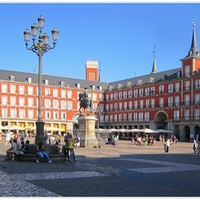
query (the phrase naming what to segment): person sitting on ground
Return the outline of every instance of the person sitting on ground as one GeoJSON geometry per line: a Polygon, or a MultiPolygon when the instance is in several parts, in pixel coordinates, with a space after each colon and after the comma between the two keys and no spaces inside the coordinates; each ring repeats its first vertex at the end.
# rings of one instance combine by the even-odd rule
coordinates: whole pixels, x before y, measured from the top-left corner
{"type": "Polygon", "coordinates": [[[36,147],[36,154],[38,158],[36,160],[37,163],[39,163],[39,160],[45,157],[46,157],[49,163],[51,163],[52,162],[49,157],[49,156],[44,150],[44,146],[42,142],[40,142],[36,147]]]}

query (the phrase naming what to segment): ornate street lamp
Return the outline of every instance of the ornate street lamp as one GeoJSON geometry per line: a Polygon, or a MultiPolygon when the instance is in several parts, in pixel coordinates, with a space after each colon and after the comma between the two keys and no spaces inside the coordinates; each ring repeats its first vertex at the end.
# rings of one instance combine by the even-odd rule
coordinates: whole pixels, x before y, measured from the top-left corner
{"type": "Polygon", "coordinates": [[[44,22],[45,20],[41,14],[40,17],[38,19],[38,26],[34,23],[31,27],[31,34],[27,28],[25,32],[24,30],[24,39],[26,43],[25,44],[27,49],[32,51],[37,54],[39,58],[38,72],[38,119],[36,123],[36,135],[35,144],[38,144],[39,142],[43,142],[43,144],[46,144],[46,141],[44,137],[44,123],[42,119],[42,58],[43,54],[52,49],[55,47],[58,36],[58,31],[55,27],[52,31],[53,47],[51,47],[48,43],[49,36],[46,33],[42,34],[42,29],[44,26],[44,22]],[[30,35],[32,35],[32,37],[33,43],[31,47],[28,47],[28,43],[30,39],[30,35]],[[39,29],[39,34],[38,41],[35,41],[38,33],[38,27],[39,29]]]}

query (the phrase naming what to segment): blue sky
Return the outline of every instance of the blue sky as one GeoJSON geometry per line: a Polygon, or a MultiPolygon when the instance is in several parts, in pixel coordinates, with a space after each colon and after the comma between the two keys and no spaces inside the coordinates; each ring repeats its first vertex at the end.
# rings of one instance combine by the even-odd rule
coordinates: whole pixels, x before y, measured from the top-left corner
{"type": "Polygon", "coordinates": [[[197,43],[200,51],[200,5],[198,2],[189,4],[178,3],[174,4],[170,3],[140,3],[136,2],[120,3],[71,3],[67,2],[55,3],[26,3],[9,2],[7,3],[0,3],[0,8],[1,12],[0,19],[1,34],[0,41],[0,69],[29,72],[33,73],[34,69],[38,72],[38,58],[36,54],[30,51],[26,50],[23,33],[27,27],[30,31],[32,23],[37,23],[37,19],[41,14],[45,19],[45,25],[42,32],[49,35],[49,43],[52,44],[51,31],[55,26],[59,31],[58,41],[55,49],[48,51],[43,57],[43,64],[42,69],[44,74],[82,79],[85,79],[85,62],[88,60],[95,60],[101,63],[102,82],[111,82],[142,75],[150,73],[152,69],[154,44],[156,47],[156,54],[157,68],[159,72],[175,68],[181,67],[180,59],[186,56],[191,44],[192,34],[192,27],[193,17],[195,17],[197,39],[197,43]]]}

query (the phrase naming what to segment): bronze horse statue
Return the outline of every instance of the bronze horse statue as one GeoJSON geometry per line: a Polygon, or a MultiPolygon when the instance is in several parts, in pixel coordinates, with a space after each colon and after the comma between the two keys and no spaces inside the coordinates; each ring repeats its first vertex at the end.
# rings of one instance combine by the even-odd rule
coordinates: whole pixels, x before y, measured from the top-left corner
{"type": "Polygon", "coordinates": [[[85,113],[86,108],[87,110],[88,108],[88,112],[92,113],[93,111],[93,101],[91,97],[85,97],[85,94],[80,93],[79,96],[80,105],[79,110],[81,116],[82,114],[81,110],[83,107],[85,113]]]}

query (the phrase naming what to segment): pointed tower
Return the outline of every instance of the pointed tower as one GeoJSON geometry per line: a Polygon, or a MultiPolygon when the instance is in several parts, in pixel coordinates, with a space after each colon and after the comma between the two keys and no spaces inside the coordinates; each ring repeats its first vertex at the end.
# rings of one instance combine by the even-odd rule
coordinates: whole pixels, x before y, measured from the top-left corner
{"type": "Polygon", "coordinates": [[[193,21],[192,23],[193,27],[193,31],[192,36],[191,46],[188,52],[188,55],[182,59],[181,58],[182,64],[182,77],[186,77],[191,76],[194,72],[198,71],[199,68],[200,70],[200,54],[198,50],[196,36],[196,31],[195,29],[196,25],[193,21]]]}
{"type": "Polygon", "coordinates": [[[154,47],[153,56],[153,65],[151,73],[157,73],[156,59],[155,49],[155,45],[154,47]]]}

